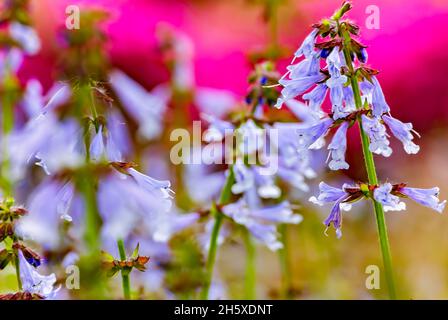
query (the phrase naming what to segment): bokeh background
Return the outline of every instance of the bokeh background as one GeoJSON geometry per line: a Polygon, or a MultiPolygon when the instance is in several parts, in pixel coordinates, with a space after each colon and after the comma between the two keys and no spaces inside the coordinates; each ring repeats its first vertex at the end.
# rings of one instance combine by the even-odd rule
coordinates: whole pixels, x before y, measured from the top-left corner
{"type": "MultiPolygon", "coordinates": [[[[252,66],[250,57],[266,48],[272,40],[271,28],[264,19],[265,9],[263,0],[112,0],[33,0],[32,15],[43,42],[42,51],[36,56],[28,59],[20,74],[23,79],[38,78],[48,89],[54,80],[54,70],[60,54],[56,41],[58,28],[65,23],[65,9],[67,5],[104,8],[112,14],[105,27],[109,38],[107,50],[112,64],[129,74],[148,90],[169,80],[169,73],[159,49],[157,33],[163,26],[173,28],[191,39],[194,48],[185,51],[186,56],[193,55],[195,86],[229,90],[241,99],[247,91],[247,78],[252,66]]],[[[445,30],[448,20],[448,0],[356,0],[349,16],[362,27],[361,37],[369,47],[369,64],[381,71],[379,79],[394,116],[406,122],[412,122],[422,138],[418,140],[422,150],[415,156],[407,156],[398,144],[389,159],[377,157],[379,176],[394,182],[406,182],[413,186],[425,187],[440,186],[442,199],[448,198],[448,150],[447,146],[448,132],[448,35],[445,30]],[[365,29],[366,7],[373,4],[380,8],[380,29],[365,29]]],[[[365,290],[365,268],[369,265],[381,265],[374,216],[368,206],[360,206],[344,216],[344,238],[324,237],[322,221],[327,209],[318,212],[304,203],[302,213],[305,221],[297,226],[288,227],[289,250],[295,299],[323,298],[327,299],[374,298],[385,298],[383,290],[365,290]]],[[[448,218],[408,201],[408,210],[400,213],[386,213],[400,297],[409,299],[448,299],[448,218]]],[[[340,0],[281,0],[277,7],[277,42],[284,50],[285,58],[279,59],[278,66],[282,73],[296,48],[310,30],[310,25],[333,12],[340,4],[340,0]]],[[[222,248],[218,258],[218,271],[229,292],[229,297],[240,298],[244,274],[244,252],[241,243],[234,241],[222,248]]],[[[257,293],[259,298],[277,298],[281,284],[280,265],[277,255],[259,246],[257,250],[257,293]]],[[[356,131],[348,152],[349,161],[353,168],[346,175],[355,180],[365,178],[356,131]]],[[[344,176],[325,173],[329,180],[340,181],[344,176]]],[[[320,180],[314,180],[310,182],[314,192],[320,180]]]]}

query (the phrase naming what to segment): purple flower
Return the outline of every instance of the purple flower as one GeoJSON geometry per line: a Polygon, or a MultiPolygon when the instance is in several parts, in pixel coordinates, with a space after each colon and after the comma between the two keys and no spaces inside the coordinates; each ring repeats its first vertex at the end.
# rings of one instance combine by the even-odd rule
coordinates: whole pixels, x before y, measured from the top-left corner
{"type": "Polygon", "coordinates": [[[326,84],[318,84],[313,90],[303,95],[303,99],[308,101],[308,105],[311,109],[311,110],[317,114],[322,114],[321,106],[326,97],[327,91],[328,88],[326,84]]]}
{"type": "Polygon", "coordinates": [[[204,134],[204,142],[219,142],[223,140],[226,135],[233,132],[235,128],[233,124],[227,121],[221,120],[214,116],[207,114],[201,114],[201,118],[205,121],[209,123],[209,126],[207,130],[204,134]]]}
{"type": "Polygon", "coordinates": [[[320,120],[317,124],[298,129],[297,130],[299,137],[299,145],[303,148],[308,149],[317,149],[323,146],[320,142],[320,138],[326,135],[329,129],[333,124],[334,121],[330,118],[325,118],[320,120]]]}
{"type": "Polygon", "coordinates": [[[340,205],[344,199],[342,198],[335,202],[335,203],[331,210],[330,215],[324,220],[324,224],[327,228],[328,229],[332,224],[335,229],[336,236],[339,240],[342,236],[342,230],[341,232],[342,224],[342,217],[340,205]]]}
{"type": "Polygon", "coordinates": [[[372,112],[375,117],[379,117],[385,113],[387,113],[390,111],[390,107],[388,105],[386,101],[380,85],[376,77],[372,75],[372,82],[373,86],[372,95],[372,112]]]}
{"type": "Polygon", "coordinates": [[[375,117],[371,118],[365,115],[362,115],[362,127],[363,129],[369,137],[370,141],[369,150],[374,153],[384,155],[382,156],[388,157],[392,154],[392,150],[389,146],[390,143],[388,139],[385,126],[381,123],[379,119],[375,117]]]}
{"type": "Polygon", "coordinates": [[[54,273],[48,276],[44,276],[38,273],[36,269],[28,263],[19,249],[19,256],[20,278],[22,283],[22,287],[23,291],[33,294],[36,294],[48,299],[53,299],[59,289],[55,289],[54,286],[56,282],[56,277],[54,273]]]}
{"type": "Polygon", "coordinates": [[[318,29],[313,29],[311,33],[307,36],[301,45],[294,54],[295,58],[299,58],[303,55],[306,57],[310,57],[315,51],[314,52],[315,39],[317,35],[318,31],[318,29]]]}
{"type": "Polygon", "coordinates": [[[302,78],[305,76],[309,76],[318,75],[320,70],[319,60],[319,56],[316,54],[314,54],[298,63],[293,65],[289,65],[287,68],[288,72],[285,76],[289,76],[290,79],[295,79],[302,78]]]}
{"type": "Polygon", "coordinates": [[[400,202],[400,198],[397,196],[391,194],[391,192],[393,188],[392,184],[388,183],[385,183],[374,190],[374,199],[378,202],[382,204],[384,208],[384,211],[401,211],[406,209],[406,206],[404,202],[400,202]]]}
{"type": "Polygon", "coordinates": [[[440,213],[444,210],[446,204],[446,200],[441,202],[438,198],[439,192],[439,188],[435,187],[430,189],[424,189],[404,187],[397,190],[402,194],[410,198],[420,204],[428,207],[440,213]]]}
{"type": "Polygon", "coordinates": [[[26,87],[23,98],[21,103],[25,111],[29,118],[33,118],[42,112],[44,106],[44,102],[43,89],[41,84],[37,79],[32,79],[27,82],[26,87]]]}
{"type": "Polygon", "coordinates": [[[332,142],[327,146],[330,151],[329,157],[331,157],[331,161],[329,163],[329,169],[334,170],[349,169],[349,164],[345,160],[345,155],[347,147],[347,139],[346,137],[349,124],[348,122],[343,122],[338,129],[333,137],[332,142]]]}
{"type": "Polygon", "coordinates": [[[163,120],[163,116],[167,108],[165,99],[159,95],[147,91],[139,84],[122,72],[117,70],[111,73],[110,78],[111,83],[125,109],[129,114],[139,125],[139,133],[144,139],[151,140],[157,138],[162,133],[163,120]]]}
{"type": "Polygon", "coordinates": [[[18,222],[17,231],[19,235],[26,239],[30,239],[38,243],[47,249],[52,250],[59,247],[60,242],[60,227],[64,220],[70,222],[79,220],[83,210],[83,204],[81,198],[75,194],[75,190],[74,185],[70,182],[62,183],[58,181],[47,180],[37,187],[30,196],[28,203],[29,213],[18,222]]]}
{"type": "Polygon", "coordinates": [[[348,113],[344,108],[344,85],[347,81],[347,77],[341,74],[340,69],[342,65],[339,52],[337,49],[334,49],[327,59],[327,63],[331,78],[326,81],[327,86],[330,90],[330,97],[332,104],[333,119],[335,120],[346,117],[348,113]]]}
{"type": "Polygon", "coordinates": [[[333,187],[329,185],[324,182],[320,182],[319,187],[320,193],[317,198],[314,196],[309,199],[309,201],[315,204],[317,204],[321,206],[325,204],[325,203],[329,203],[334,202],[344,197],[348,196],[347,192],[342,189],[333,187]]]}
{"type": "Polygon", "coordinates": [[[389,128],[394,136],[402,142],[405,150],[409,154],[416,154],[421,148],[412,141],[414,138],[411,132],[418,134],[414,131],[411,123],[404,123],[392,117],[387,115],[383,115],[382,118],[389,128]]]}
{"type": "Polygon", "coordinates": [[[290,205],[287,201],[271,207],[259,208],[251,208],[244,198],[242,198],[234,203],[224,206],[222,210],[224,214],[232,219],[237,223],[245,226],[254,237],[263,243],[269,248],[274,251],[281,248],[282,244],[278,239],[276,224],[281,223],[289,223],[296,224],[302,222],[302,217],[292,212],[290,205]]]}
{"type": "Polygon", "coordinates": [[[159,195],[164,199],[171,199],[174,192],[170,189],[171,183],[166,180],[157,180],[146,175],[138,171],[133,168],[129,168],[128,172],[135,180],[140,187],[152,194],[159,195]]]}
{"type": "Polygon", "coordinates": [[[97,133],[95,135],[90,145],[90,156],[92,160],[98,160],[103,156],[105,148],[103,138],[103,126],[100,126],[97,133]]]}
{"type": "Polygon", "coordinates": [[[279,100],[276,105],[279,109],[283,102],[288,101],[286,100],[292,99],[302,94],[312,87],[315,84],[323,79],[324,75],[320,73],[317,74],[309,75],[305,75],[295,78],[289,80],[285,79],[279,80],[279,83],[284,87],[281,92],[282,97],[279,100]]]}
{"type": "Polygon", "coordinates": [[[105,156],[109,161],[114,162],[118,162],[123,160],[121,153],[110,132],[104,132],[102,124],[98,130],[91,142],[90,147],[90,156],[92,160],[97,161],[101,160],[105,156]],[[106,143],[103,141],[106,137],[106,143]]]}
{"type": "Polygon", "coordinates": [[[334,203],[331,211],[329,216],[325,219],[324,224],[328,229],[333,223],[333,225],[336,231],[337,238],[340,238],[342,235],[341,227],[342,229],[342,217],[341,208],[347,211],[351,209],[351,204],[361,199],[364,195],[360,192],[360,188],[356,186],[352,186],[344,184],[341,189],[330,186],[323,182],[319,184],[320,193],[317,198],[314,196],[309,199],[309,201],[316,204],[321,206],[327,203],[334,203]]]}
{"type": "Polygon", "coordinates": [[[41,46],[40,40],[36,32],[32,27],[24,25],[20,23],[16,22],[11,22],[9,26],[9,32],[12,38],[20,44],[22,48],[27,54],[31,55],[35,55],[40,50],[41,46]]]}

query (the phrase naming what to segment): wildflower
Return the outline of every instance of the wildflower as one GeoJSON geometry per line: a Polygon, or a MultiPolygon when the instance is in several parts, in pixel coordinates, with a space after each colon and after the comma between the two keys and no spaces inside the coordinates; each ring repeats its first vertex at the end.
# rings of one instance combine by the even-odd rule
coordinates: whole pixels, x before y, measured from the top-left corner
{"type": "Polygon", "coordinates": [[[347,81],[347,77],[341,74],[340,68],[342,67],[342,63],[340,58],[340,54],[338,50],[334,49],[327,59],[327,63],[329,72],[331,77],[326,82],[327,87],[330,88],[330,97],[332,104],[333,119],[336,120],[343,118],[348,114],[347,111],[344,111],[344,85],[347,81]]]}
{"type": "Polygon", "coordinates": [[[22,48],[27,54],[32,55],[36,54],[41,48],[41,44],[38,36],[36,32],[32,27],[22,24],[18,22],[11,22],[9,26],[9,32],[12,38],[20,44],[22,48]]]}
{"type": "Polygon", "coordinates": [[[227,121],[221,120],[211,115],[203,113],[200,117],[205,121],[209,123],[209,126],[207,130],[204,135],[204,142],[219,142],[223,140],[225,136],[234,130],[234,125],[227,121]]]}
{"type": "Polygon", "coordinates": [[[264,147],[264,135],[265,131],[262,128],[258,127],[252,119],[250,119],[236,129],[235,133],[237,138],[237,151],[242,155],[250,155],[264,147]]]}
{"type": "Polygon", "coordinates": [[[102,124],[100,125],[98,131],[95,135],[90,145],[90,155],[92,160],[100,160],[105,154],[109,161],[114,162],[122,161],[122,157],[121,153],[116,144],[110,132],[104,132],[102,124]],[[106,144],[104,141],[104,136],[106,136],[106,144]]]}
{"type": "Polygon", "coordinates": [[[306,58],[307,57],[311,56],[314,52],[315,39],[317,35],[318,31],[317,29],[313,29],[311,33],[307,36],[301,45],[294,54],[295,58],[300,58],[303,54],[306,58]]]}
{"type": "Polygon", "coordinates": [[[366,199],[370,198],[382,204],[385,211],[399,211],[407,209],[405,203],[400,200],[403,198],[410,198],[419,203],[441,213],[446,205],[446,201],[440,202],[438,196],[439,192],[439,188],[425,189],[410,188],[403,184],[396,184],[386,183],[378,185],[370,185],[362,183],[355,185],[344,184],[341,189],[332,187],[323,182],[319,184],[320,193],[318,197],[313,196],[308,201],[321,206],[327,203],[334,203],[332,210],[324,223],[328,228],[332,223],[335,228],[338,239],[341,235],[342,219],[341,209],[347,210],[351,210],[351,204],[356,202],[364,198],[366,199]]]}
{"type": "Polygon", "coordinates": [[[446,204],[446,200],[441,202],[438,198],[439,192],[440,191],[438,187],[427,189],[413,188],[405,187],[401,187],[396,190],[400,193],[422,205],[426,206],[440,213],[444,210],[446,204]]]}
{"type": "Polygon", "coordinates": [[[392,150],[389,145],[390,143],[388,139],[385,126],[381,123],[379,119],[375,117],[371,118],[365,115],[362,115],[362,127],[363,129],[369,137],[370,141],[369,150],[374,153],[384,155],[382,156],[388,157],[392,154],[392,150]]]}
{"type": "Polygon", "coordinates": [[[413,129],[412,123],[404,123],[392,117],[387,115],[383,115],[382,118],[387,125],[394,136],[402,142],[405,150],[409,154],[416,154],[421,148],[412,141],[414,137],[411,132],[415,133],[419,136],[413,129]]]}
{"type": "Polygon", "coordinates": [[[347,141],[346,137],[347,131],[349,124],[348,122],[343,122],[340,126],[333,137],[331,142],[328,147],[329,151],[330,149],[329,157],[331,157],[331,161],[329,163],[329,168],[332,170],[348,169],[349,167],[348,163],[345,160],[345,154],[347,147],[347,141]]]}
{"type": "Polygon", "coordinates": [[[384,211],[398,211],[405,210],[406,206],[404,202],[400,202],[400,198],[397,196],[391,194],[391,192],[393,188],[392,184],[388,183],[385,183],[374,190],[374,199],[379,202],[383,205],[384,211]]]}
{"type": "Polygon", "coordinates": [[[44,276],[38,273],[36,269],[27,262],[24,256],[21,251],[18,252],[19,256],[20,276],[22,284],[23,291],[27,292],[33,295],[36,295],[45,299],[50,299],[54,298],[59,289],[55,289],[54,286],[56,282],[56,277],[54,273],[48,276],[44,276]]]}
{"type": "Polygon", "coordinates": [[[173,199],[172,195],[175,193],[170,189],[171,183],[166,180],[160,181],[162,180],[157,180],[146,175],[138,171],[133,168],[126,170],[132,178],[134,178],[138,185],[148,192],[152,194],[161,195],[165,199],[173,199]]]}
{"type": "Polygon", "coordinates": [[[281,223],[291,223],[296,224],[301,222],[302,218],[301,215],[293,214],[289,202],[284,202],[271,207],[259,208],[250,208],[249,205],[244,198],[242,198],[234,203],[227,205],[222,208],[222,212],[227,216],[233,219],[237,223],[245,226],[254,237],[262,242],[270,249],[274,251],[280,249],[282,245],[278,238],[276,227],[276,224],[281,223]]]}
{"type": "Polygon", "coordinates": [[[307,93],[303,95],[303,99],[308,101],[308,105],[311,110],[317,114],[321,115],[322,113],[321,106],[326,96],[328,88],[326,84],[318,84],[314,89],[307,93]]]}
{"type": "Polygon", "coordinates": [[[149,92],[147,91],[139,84],[118,69],[110,74],[110,81],[113,88],[116,92],[125,109],[129,114],[139,125],[139,132],[142,137],[148,140],[154,139],[160,136],[163,128],[163,116],[167,108],[165,99],[155,93],[149,92]]]}
{"type": "Polygon", "coordinates": [[[302,148],[309,149],[307,148],[313,149],[317,149],[323,146],[322,145],[320,138],[324,137],[327,133],[329,129],[333,124],[334,121],[330,118],[324,118],[314,125],[301,128],[297,130],[299,137],[299,143],[302,148]]]}
{"type": "Polygon", "coordinates": [[[382,114],[387,113],[390,111],[390,107],[388,105],[386,101],[380,85],[376,77],[373,76],[372,79],[373,88],[372,93],[372,111],[374,116],[377,117],[381,116],[382,114]]]}
{"type": "Polygon", "coordinates": [[[324,224],[328,229],[332,224],[336,231],[337,238],[341,238],[342,234],[342,216],[341,209],[347,210],[351,210],[351,204],[359,200],[363,197],[363,194],[358,186],[353,186],[346,184],[343,185],[341,189],[335,188],[330,186],[323,182],[319,184],[320,193],[318,197],[313,196],[308,200],[311,202],[322,206],[326,203],[334,203],[331,211],[328,217],[325,219],[324,224]]]}

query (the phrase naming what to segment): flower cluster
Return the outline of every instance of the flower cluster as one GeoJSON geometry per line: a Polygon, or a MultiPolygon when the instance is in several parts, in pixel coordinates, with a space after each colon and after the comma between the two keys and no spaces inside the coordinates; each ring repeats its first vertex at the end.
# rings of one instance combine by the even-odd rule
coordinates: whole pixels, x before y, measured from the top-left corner
{"type": "MultiPolygon", "coordinates": [[[[347,132],[356,122],[360,126],[363,139],[363,144],[367,144],[368,152],[388,157],[392,154],[387,128],[403,145],[405,151],[409,154],[416,154],[420,148],[413,141],[415,132],[411,123],[405,123],[391,116],[390,109],[377,78],[378,71],[366,65],[368,57],[366,46],[355,39],[359,34],[359,27],[349,20],[341,20],[342,16],[351,9],[351,3],[345,2],[340,10],[331,18],[314,25],[312,30],[295,53],[293,61],[279,83],[283,88],[276,105],[279,109],[285,103],[289,103],[300,96],[319,120],[296,130],[299,150],[318,149],[325,145],[324,137],[334,128],[335,132],[328,146],[328,167],[332,170],[348,169],[349,165],[345,159],[347,148],[347,132]],[[326,97],[328,91],[332,110],[327,114],[321,109],[326,97]]],[[[330,215],[324,222],[327,227],[333,224],[336,230],[337,236],[341,237],[341,208],[348,208],[349,204],[367,196],[383,205],[385,210],[405,210],[405,204],[399,201],[399,197],[409,197],[422,204],[441,212],[446,202],[438,203],[438,188],[428,189],[414,189],[399,185],[393,186],[387,183],[365,190],[357,186],[344,185],[341,189],[335,189],[321,182],[321,193],[318,198],[312,196],[311,201],[320,204],[327,202],[335,202],[330,215]]]]}
{"type": "Polygon", "coordinates": [[[332,224],[335,229],[338,238],[342,237],[342,215],[341,210],[349,211],[353,204],[363,199],[372,199],[383,205],[385,211],[400,211],[406,209],[406,204],[400,200],[404,198],[409,198],[422,205],[430,208],[440,213],[445,209],[446,201],[440,202],[438,198],[439,188],[423,189],[406,187],[406,184],[396,184],[386,183],[379,185],[371,185],[359,183],[357,184],[344,184],[341,189],[330,186],[322,181],[319,186],[320,194],[316,197],[309,198],[311,202],[321,206],[327,203],[334,203],[330,214],[326,219],[324,223],[328,229],[332,224]]]}
{"type": "Polygon", "coordinates": [[[207,142],[221,144],[228,136],[236,137],[236,144],[225,143],[226,155],[232,154],[232,164],[227,172],[227,178],[232,177],[230,192],[239,199],[233,203],[220,203],[222,213],[236,223],[245,226],[253,236],[273,251],[283,247],[278,238],[277,231],[278,224],[299,224],[303,218],[298,214],[294,214],[292,205],[287,201],[280,201],[284,193],[277,183],[279,179],[293,187],[303,191],[308,191],[308,186],[305,179],[315,177],[315,172],[312,167],[312,156],[311,152],[299,150],[295,134],[296,130],[315,121],[314,115],[301,105],[292,103],[290,107],[294,115],[299,116],[305,121],[301,123],[289,122],[271,122],[266,119],[265,108],[273,107],[279,93],[270,85],[278,80],[278,76],[271,63],[265,63],[257,66],[249,79],[251,86],[245,102],[247,113],[235,116],[235,119],[228,121],[204,114],[203,118],[210,124],[204,135],[207,142]],[[271,167],[274,160],[276,167],[271,167]]]}

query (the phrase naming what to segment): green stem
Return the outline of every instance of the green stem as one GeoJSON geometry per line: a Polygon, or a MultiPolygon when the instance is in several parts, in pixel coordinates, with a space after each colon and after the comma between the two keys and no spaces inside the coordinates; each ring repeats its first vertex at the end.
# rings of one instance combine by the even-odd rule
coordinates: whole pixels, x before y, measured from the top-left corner
{"type": "Polygon", "coordinates": [[[246,259],[245,282],[245,299],[250,300],[254,300],[256,297],[256,249],[253,241],[250,234],[247,229],[243,229],[243,234],[244,242],[246,250],[246,259]]]}
{"type": "MultiPolygon", "coordinates": [[[[213,204],[211,208],[211,214],[215,217],[215,221],[210,239],[209,250],[206,265],[206,277],[205,281],[204,286],[200,294],[200,299],[204,300],[208,299],[208,296],[212,279],[213,277],[214,266],[216,259],[219,232],[222,225],[223,220],[223,216],[219,209],[217,205],[213,204]]],[[[234,183],[235,179],[233,169],[234,168],[230,166],[228,175],[224,186],[219,199],[219,205],[225,204],[230,200],[231,196],[231,188],[234,183]]]]}
{"type": "Polygon", "coordinates": [[[17,282],[18,286],[18,290],[21,291],[22,291],[22,284],[20,276],[20,267],[19,260],[18,256],[16,256],[14,261],[16,274],[17,282]]]}
{"type": "MultiPolygon", "coordinates": [[[[127,301],[131,299],[130,286],[130,278],[129,273],[125,273],[122,269],[121,273],[122,279],[122,284],[124,297],[127,301]]],[[[125,261],[126,259],[126,254],[124,245],[124,241],[122,239],[118,239],[120,240],[117,240],[117,244],[121,261],[125,261]]]]}
{"type": "Polygon", "coordinates": [[[4,196],[13,196],[13,184],[9,177],[10,161],[9,161],[7,141],[6,137],[10,134],[14,126],[14,105],[18,95],[17,91],[18,89],[16,81],[11,72],[9,66],[5,66],[5,73],[3,84],[4,91],[2,94],[2,141],[1,146],[2,156],[2,160],[0,164],[0,181],[4,196]]]}
{"type": "MultiPolygon", "coordinates": [[[[383,206],[378,202],[373,199],[380,245],[383,261],[386,281],[388,285],[390,299],[396,299],[395,287],[391,254],[383,206]]],[[[350,44],[350,36],[347,31],[342,30],[342,34],[344,38],[344,47],[343,51],[346,62],[350,72],[350,79],[357,109],[361,109],[363,104],[362,103],[359,86],[356,76],[351,57],[347,44],[350,44]]],[[[369,138],[364,131],[360,122],[359,123],[359,127],[361,135],[363,153],[369,182],[369,184],[375,185],[378,184],[378,180],[374,160],[373,155],[369,148],[370,144],[369,138]]]]}
{"type": "Polygon", "coordinates": [[[289,299],[291,295],[290,294],[292,287],[291,274],[291,270],[289,260],[289,255],[287,233],[287,224],[280,224],[279,230],[283,247],[279,252],[282,280],[282,295],[284,299],[289,299]]]}

